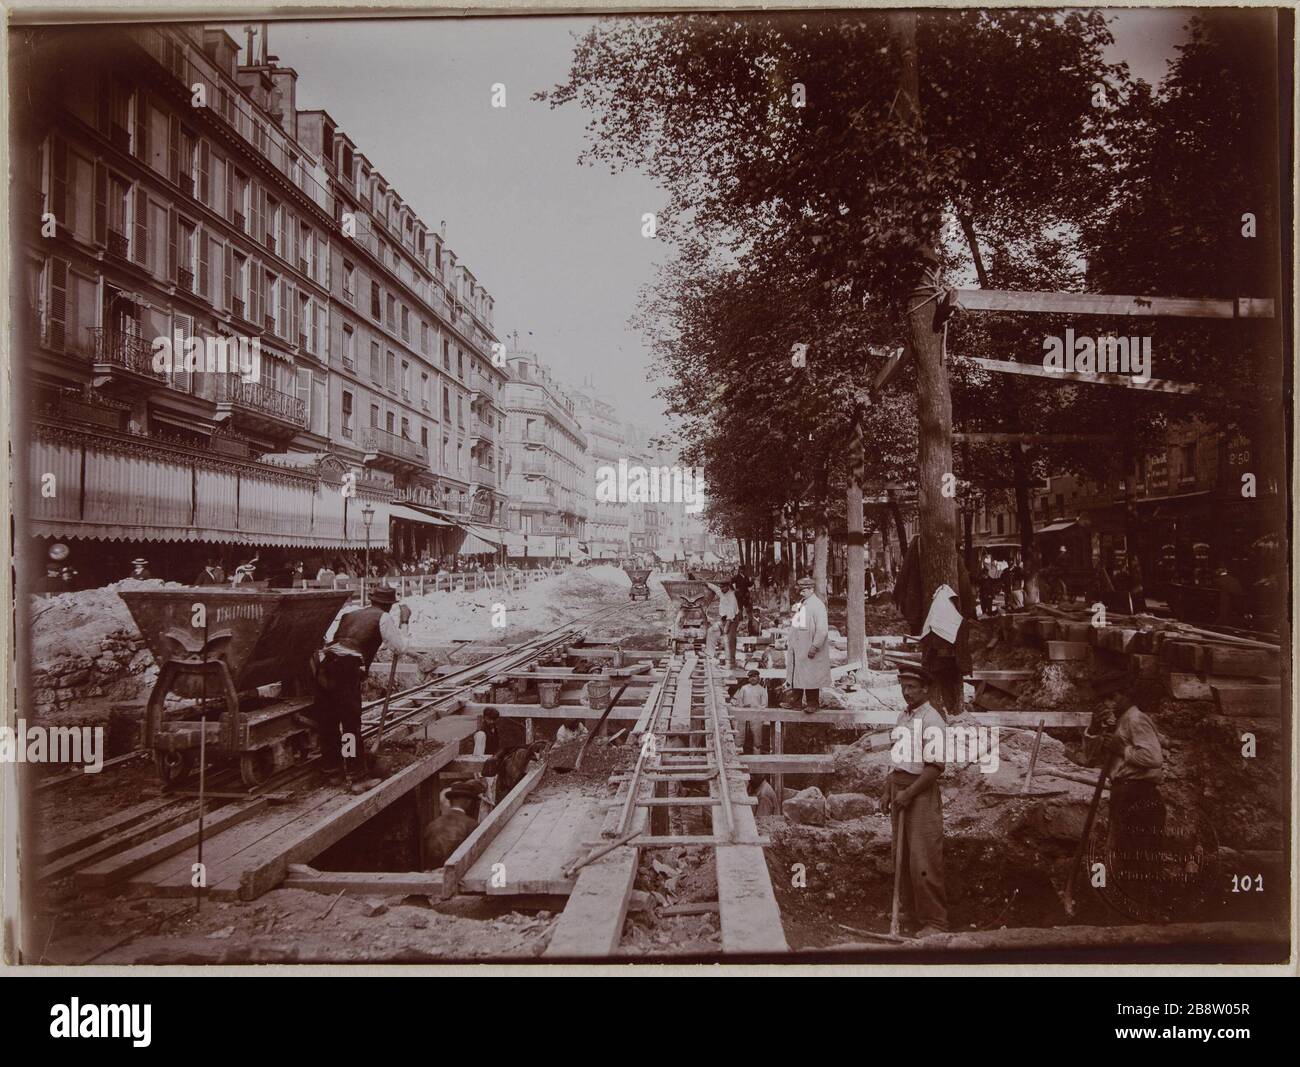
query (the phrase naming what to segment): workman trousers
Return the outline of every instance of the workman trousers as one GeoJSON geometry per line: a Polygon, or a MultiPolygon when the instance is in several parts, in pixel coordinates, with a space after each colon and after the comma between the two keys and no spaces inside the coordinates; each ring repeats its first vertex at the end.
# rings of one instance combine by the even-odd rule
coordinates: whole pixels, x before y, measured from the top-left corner
{"type": "Polygon", "coordinates": [[[727,667],[734,669],[735,665],[739,617],[721,619],[721,623],[725,637],[727,653],[727,667]]]}
{"type": "MultiPolygon", "coordinates": [[[[902,863],[900,894],[902,908],[912,917],[918,927],[930,927],[940,930],[948,930],[947,903],[943,864],[943,828],[941,792],[937,781],[910,802],[905,809],[891,804],[891,818],[896,864],[902,863]],[[900,819],[903,821],[903,856],[898,855],[900,819]]],[[[896,793],[908,787],[920,777],[895,768],[891,773],[896,793]]]]}
{"type": "Polygon", "coordinates": [[[361,734],[361,685],[365,667],[361,657],[326,652],[318,677],[322,692],[317,702],[315,715],[319,730],[322,766],[327,771],[343,768],[354,780],[365,776],[365,762],[361,734]]]}

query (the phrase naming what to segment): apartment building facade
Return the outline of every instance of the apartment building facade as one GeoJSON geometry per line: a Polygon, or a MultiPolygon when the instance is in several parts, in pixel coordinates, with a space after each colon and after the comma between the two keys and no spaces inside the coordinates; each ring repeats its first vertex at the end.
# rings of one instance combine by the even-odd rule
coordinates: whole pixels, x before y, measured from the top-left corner
{"type": "Polygon", "coordinates": [[[602,500],[596,493],[600,468],[617,470],[620,460],[627,461],[628,455],[625,440],[625,427],[612,404],[600,396],[592,382],[571,390],[575,411],[587,441],[587,452],[584,476],[591,493],[590,515],[587,524],[587,549],[593,558],[615,559],[628,556],[631,551],[631,506],[625,501],[602,500]]]}
{"type": "Polygon", "coordinates": [[[588,440],[578,421],[574,400],[534,353],[514,351],[507,358],[509,377],[502,397],[506,412],[506,440],[509,456],[507,488],[509,503],[509,552],[511,556],[563,557],[570,558],[587,556],[587,508],[588,440]]]}
{"type": "Polygon", "coordinates": [[[123,557],[145,552],[157,573],[189,568],[197,553],[252,554],[239,546],[331,551],[363,546],[392,548],[398,507],[434,532],[469,539],[472,518],[489,528],[505,519],[498,453],[488,425],[499,435],[502,373],[492,370],[492,299],[381,181],[364,177],[364,159],[353,151],[349,168],[323,114],[296,111],[296,72],[267,62],[265,44],[240,64],[240,43],[222,30],[193,26],[119,26],[33,31],[14,73],[32,88],[16,110],[15,217],[27,311],[17,330],[30,431],[26,436],[32,491],[26,518],[37,549],[57,540],[84,548],[77,561],[120,570],[123,557]],[[159,337],[190,358],[159,369],[159,337]],[[342,223],[350,211],[375,247],[364,247],[342,223]],[[365,361],[378,343],[382,384],[365,361]],[[237,351],[249,358],[237,374],[224,357],[237,351]],[[404,507],[407,501],[447,508],[447,514],[404,507]],[[380,315],[364,305],[378,285],[380,315]]]}

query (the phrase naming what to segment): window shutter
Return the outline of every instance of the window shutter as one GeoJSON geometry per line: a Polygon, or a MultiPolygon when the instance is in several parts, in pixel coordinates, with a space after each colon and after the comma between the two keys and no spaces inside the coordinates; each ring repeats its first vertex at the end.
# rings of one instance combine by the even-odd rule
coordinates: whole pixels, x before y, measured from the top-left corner
{"type": "Polygon", "coordinates": [[[168,210],[168,250],[166,276],[171,282],[176,282],[178,277],[178,222],[176,209],[173,207],[168,210]]]}
{"type": "Polygon", "coordinates": [[[51,165],[50,204],[47,210],[54,215],[57,226],[61,229],[68,227],[67,208],[67,186],[68,154],[66,141],[55,135],[51,140],[51,165]]]}
{"type": "Polygon", "coordinates": [[[107,223],[108,219],[107,202],[107,172],[103,163],[97,161],[95,165],[95,188],[94,192],[95,202],[94,235],[95,242],[101,245],[105,245],[107,241],[107,223]]]}
{"type": "Polygon", "coordinates": [[[312,375],[310,369],[298,368],[296,376],[296,392],[297,398],[304,403],[304,414],[310,415],[311,405],[311,391],[312,375]]]}
{"type": "Polygon", "coordinates": [[[261,272],[260,262],[255,257],[249,257],[246,268],[249,273],[249,279],[246,311],[248,320],[258,327],[262,326],[262,317],[260,311],[260,298],[261,288],[260,284],[261,272]]]}
{"type": "Polygon", "coordinates": [[[134,238],[133,259],[139,264],[148,264],[148,224],[147,220],[148,204],[147,194],[142,185],[138,184],[135,189],[134,230],[134,238]]]}
{"type": "Polygon", "coordinates": [[[134,95],[134,128],[133,147],[135,156],[142,161],[148,161],[148,108],[146,96],[142,88],[137,88],[134,95]]]}
{"type": "Polygon", "coordinates": [[[319,308],[314,300],[309,303],[309,317],[310,321],[309,330],[309,349],[314,353],[319,354],[320,322],[319,315],[319,308]]]}
{"type": "Polygon", "coordinates": [[[235,214],[235,168],[232,160],[226,160],[225,181],[225,192],[226,196],[225,213],[227,220],[233,222],[235,214]]]}
{"type": "Polygon", "coordinates": [[[199,184],[200,200],[205,204],[211,207],[211,164],[210,147],[207,141],[202,140],[199,147],[199,184]]]}
{"type": "Polygon", "coordinates": [[[233,284],[233,249],[231,245],[227,244],[224,249],[224,288],[222,304],[223,309],[228,312],[232,310],[233,284]]]}
{"type": "Polygon", "coordinates": [[[66,326],[68,315],[68,262],[62,259],[54,258],[49,261],[49,280],[48,331],[46,340],[49,347],[61,351],[66,349],[66,326]]]}
{"type": "Polygon", "coordinates": [[[288,303],[289,295],[286,279],[282,278],[279,281],[279,314],[276,326],[276,331],[281,338],[287,337],[289,331],[290,315],[288,303]]]}
{"type": "Polygon", "coordinates": [[[250,217],[249,222],[251,235],[254,241],[260,246],[264,246],[264,229],[262,223],[263,212],[262,205],[265,195],[264,190],[254,181],[250,186],[250,217]]]}
{"type": "Polygon", "coordinates": [[[316,260],[317,274],[316,279],[320,284],[328,286],[328,269],[329,265],[324,238],[320,235],[316,236],[316,260]]]}
{"type": "Polygon", "coordinates": [[[173,115],[169,117],[168,138],[168,172],[169,180],[175,184],[179,182],[179,154],[180,126],[179,119],[173,115]]]}
{"type": "Polygon", "coordinates": [[[301,330],[299,301],[296,287],[290,285],[289,289],[290,327],[288,340],[292,343],[297,343],[301,330]]]}
{"type": "Polygon", "coordinates": [[[206,299],[210,299],[210,241],[207,231],[202,230],[199,237],[199,251],[198,280],[199,292],[206,299]]]}

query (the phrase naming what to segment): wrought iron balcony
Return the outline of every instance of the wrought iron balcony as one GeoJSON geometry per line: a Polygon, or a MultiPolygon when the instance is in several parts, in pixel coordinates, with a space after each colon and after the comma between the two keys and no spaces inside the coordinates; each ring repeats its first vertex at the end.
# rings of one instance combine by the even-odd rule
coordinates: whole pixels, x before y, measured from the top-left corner
{"type": "Polygon", "coordinates": [[[178,285],[181,290],[187,292],[193,292],[195,287],[195,281],[194,274],[190,271],[182,267],[178,269],[178,285]]]}
{"type": "Polygon", "coordinates": [[[245,320],[245,302],[240,298],[236,297],[232,297],[231,304],[232,313],[237,319],[245,320]]]}
{"type": "Polygon", "coordinates": [[[359,441],[367,453],[392,460],[424,467],[428,467],[428,451],[425,447],[416,442],[377,427],[368,427],[361,431],[359,441]]]}
{"type": "Polygon", "coordinates": [[[116,230],[109,229],[107,233],[107,249],[110,254],[126,260],[129,256],[129,243],[126,235],[116,230]]]}
{"type": "Polygon", "coordinates": [[[148,377],[165,381],[166,374],[155,371],[152,366],[153,350],[151,341],[142,337],[101,328],[90,328],[93,341],[93,362],[126,370],[148,377]]]}
{"type": "Polygon", "coordinates": [[[224,400],[234,407],[262,416],[266,416],[297,427],[305,427],[307,423],[306,401],[258,382],[247,382],[234,375],[222,375],[224,400]]]}

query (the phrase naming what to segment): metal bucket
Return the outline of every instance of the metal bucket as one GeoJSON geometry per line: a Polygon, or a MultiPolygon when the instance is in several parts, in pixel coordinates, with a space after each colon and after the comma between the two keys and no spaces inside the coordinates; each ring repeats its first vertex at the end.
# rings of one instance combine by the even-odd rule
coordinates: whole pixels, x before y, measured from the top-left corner
{"type": "Polygon", "coordinates": [[[611,690],[610,681],[602,679],[592,679],[587,684],[588,704],[591,709],[603,711],[607,708],[610,700],[611,690]]]}
{"type": "Polygon", "coordinates": [[[546,708],[553,708],[558,707],[562,682],[557,681],[539,681],[537,684],[540,706],[546,708]]]}

